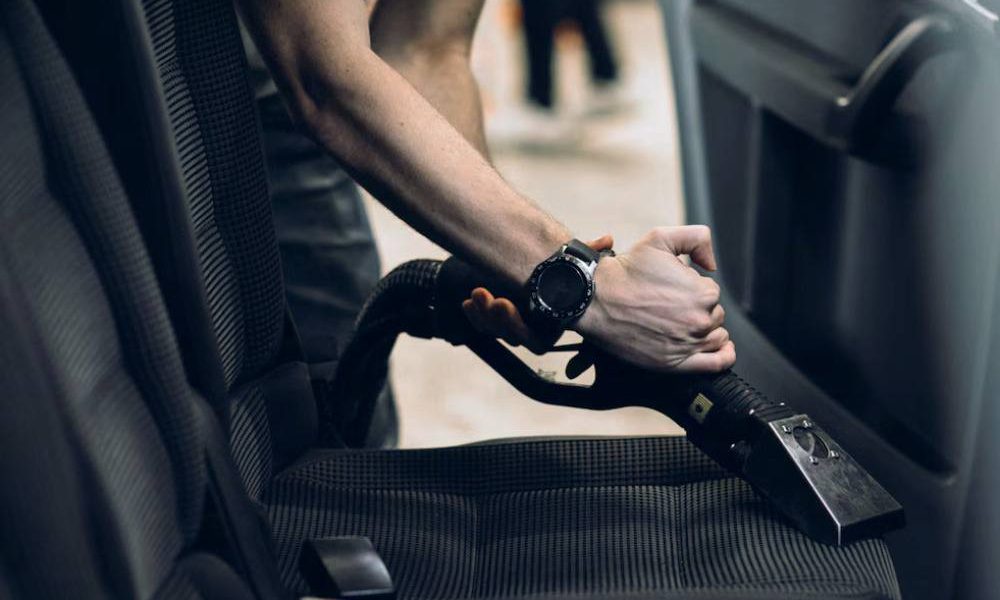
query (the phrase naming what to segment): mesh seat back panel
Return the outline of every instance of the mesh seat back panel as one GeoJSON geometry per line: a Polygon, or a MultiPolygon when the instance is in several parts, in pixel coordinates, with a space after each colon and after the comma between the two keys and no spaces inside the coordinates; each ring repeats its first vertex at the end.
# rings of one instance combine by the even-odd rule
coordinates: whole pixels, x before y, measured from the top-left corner
{"type": "Polygon", "coordinates": [[[231,406],[231,449],[234,463],[248,494],[252,500],[259,501],[263,493],[273,476],[273,448],[269,421],[264,397],[259,387],[251,386],[234,396],[231,406]]]}
{"type": "Polygon", "coordinates": [[[284,299],[279,256],[272,218],[256,113],[246,78],[247,70],[232,5],[224,0],[143,0],[143,5],[182,171],[211,318],[228,387],[254,377],[271,364],[281,345],[284,322],[284,299]]]}
{"type": "MultiPolygon", "coordinates": [[[[247,80],[247,65],[232,3],[225,0],[142,0],[146,23],[184,185],[185,199],[165,197],[164,202],[186,202],[197,263],[205,289],[199,301],[206,304],[225,381],[225,398],[216,398],[228,419],[235,462],[251,498],[256,499],[273,472],[273,452],[265,398],[259,385],[279,365],[285,341],[285,297],[256,110],[247,80]]],[[[316,432],[303,430],[284,434],[307,438],[316,432]]],[[[290,401],[314,403],[309,394],[290,401]]],[[[199,295],[197,291],[181,289],[173,293],[199,295]]],[[[185,244],[183,236],[172,243],[185,244]]],[[[188,354],[198,348],[184,348],[188,354]]],[[[183,328],[183,315],[177,320],[183,328]]]]}

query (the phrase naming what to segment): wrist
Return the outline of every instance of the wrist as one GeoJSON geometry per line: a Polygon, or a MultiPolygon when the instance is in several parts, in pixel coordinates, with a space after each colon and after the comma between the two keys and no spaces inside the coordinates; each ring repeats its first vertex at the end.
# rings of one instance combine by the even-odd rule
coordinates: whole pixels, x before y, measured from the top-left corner
{"type": "Polygon", "coordinates": [[[523,246],[521,259],[518,269],[517,282],[522,285],[526,283],[536,268],[542,263],[551,257],[553,253],[573,237],[567,228],[554,219],[544,219],[533,224],[538,228],[530,243],[523,246]]]}
{"type": "Polygon", "coordinates": [[[594,292],[590,304],[580,318],[572,325],[571,329],[579,333],[586,338],[600,338],[607,325],[611,320],[607,300],[613,285],[614,271],[621,267],[618,261],[613,255],[603,255],[598,262],[594,275],[594,292]]]}

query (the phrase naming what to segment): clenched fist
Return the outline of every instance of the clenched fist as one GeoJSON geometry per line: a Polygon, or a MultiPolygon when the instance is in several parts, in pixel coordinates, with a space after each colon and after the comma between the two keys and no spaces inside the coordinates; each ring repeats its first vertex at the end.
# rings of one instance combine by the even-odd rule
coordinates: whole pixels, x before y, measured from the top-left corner
{"type": "MultiPolygon", "coordinates": [[[[686,255],[696,264],[709,271],[716,269],[709,228],[697,226],[663,227],[652,230],[627,252],[600,260],[595,276],[596,293],[593,302],[574,328],[587,339],[622,359],[648,369],[673,372],[717,372],[730,367],[735,361],[735,347],[723,325],[725,312],[720,303],[720,288],[712,279],[702,276],[680,258],[686,255]]],[[[487,290],[479,287],[464,304],[466,315],[477,328],[515,344],[524,343],[530,346],[536,343],[513,303],[504,298],[496,298],[487,290]]],[[[595,250],[609,249],[613,241],[609,235],[590,243],[595,250]]]]}

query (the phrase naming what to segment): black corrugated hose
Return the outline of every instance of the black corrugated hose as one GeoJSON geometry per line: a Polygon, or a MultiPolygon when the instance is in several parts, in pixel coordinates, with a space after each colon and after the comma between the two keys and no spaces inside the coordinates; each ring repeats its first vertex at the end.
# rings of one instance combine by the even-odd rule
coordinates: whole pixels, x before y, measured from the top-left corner
{"type": "MultiPolygon", "coordinates": [[[[361,446],[370,423],[376,399],[388,373],[388,360],[399,334],[404,333],[423,338],[443,338],[459,344],[468,327],[460,308],[461,300],[468,297],[471,290],[480,285],[497,288],[475,270],[451,258],[445,270],[441,261],[423,259],[403,263],[381,280],[367,302],[358,318],[355,335],[342,356],[334,383],[334,392],[331,396],[338,403],[320,407],[321,429],[326,439],[341,439],[352,447],[361,446]],[[335,428],[335,423],[346,423],[347,427],[335,428]]],[[[715,404],[712,418],[700,424],[687,414],[688,404],[683,397],[677,402],[658,400],[654,407],[685,427],[694,443],[725,465],[740,472],[740,447],[733,444],[747,435],[752,414],[793,413],[783,406],[772,402],[732,372],[727,371],[719,375],[676,378],[671,381],[664,376],[662,390],[677,390],[680,396],[692,397],[700,391],[710,394],[715,404]]],[[[659,382],[646,376],[626,379],[659,382]]]]}

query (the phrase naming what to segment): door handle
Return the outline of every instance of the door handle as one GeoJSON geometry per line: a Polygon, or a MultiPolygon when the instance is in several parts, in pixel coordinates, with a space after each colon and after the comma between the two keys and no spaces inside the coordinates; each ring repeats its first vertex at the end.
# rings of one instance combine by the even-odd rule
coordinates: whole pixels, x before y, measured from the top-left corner
{"type": "Polygon", "coordinates": [[[801,44],[776,35],[757,22],[731,10],[712,4],[697,4],[691,14],[692,37],[702,65],[759,106],[770,111],[827,146],[862,157],[871,154],[872,133],[889,118],[898,97],[917,71],[929,60],[959,45],[955,26],[943,16],[931,14],[914,19],[896,33],[852,84],[854,69],[801,44]]]}
{"type": "Polygon", "coordinates": [[[902,91],[918,70],[931,59],[956,46],[957,38],[954,28],[950,22],[936,15],[927,15],[910,22],[894,36],[890,42],[880,51],[864,71],[856,84],[848,93],[835,98],[828,121],[828,137],[837,142],[842,149],[853,154],[865,154],[873,130],[888,117],[902,91]]]}

